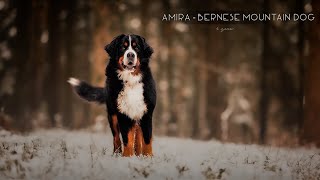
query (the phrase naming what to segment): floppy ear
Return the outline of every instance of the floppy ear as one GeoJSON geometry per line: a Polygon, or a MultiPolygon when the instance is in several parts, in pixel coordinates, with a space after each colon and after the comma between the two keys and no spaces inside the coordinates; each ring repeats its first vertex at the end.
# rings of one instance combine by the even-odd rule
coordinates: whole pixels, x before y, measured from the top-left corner
{"type": "Polygon", "coordinates": [[[143,53],[143,58],[150,58],[153,53],[153,49],[152,48],[146,41],[143,37],[139,36],[141,43],[142,41],[143,53]]]}
{"type": "Polygon", "coordinates": [[[108,53],[110,57],[114,57],[116,55],[117,49],[118,44],[119,46],[120,40],[126,35],[122,34],[118,36],[113,39],[110,44],[106,45],[105,48],[106,52],[108,53]]]}

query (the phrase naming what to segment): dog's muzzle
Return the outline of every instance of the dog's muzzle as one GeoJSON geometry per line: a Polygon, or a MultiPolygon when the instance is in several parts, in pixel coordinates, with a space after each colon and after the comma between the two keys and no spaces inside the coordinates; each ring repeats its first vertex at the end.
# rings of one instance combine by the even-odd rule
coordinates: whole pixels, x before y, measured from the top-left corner
{"type": "Polygon", "coordinates": [[[129,70],[134,70],[136,67],[137,61],[137,57],[136,53],[132,50],[128,50],[125,54],[124,56],[124,60],[122,66],[123,64],[124,69],[129,70]]]}

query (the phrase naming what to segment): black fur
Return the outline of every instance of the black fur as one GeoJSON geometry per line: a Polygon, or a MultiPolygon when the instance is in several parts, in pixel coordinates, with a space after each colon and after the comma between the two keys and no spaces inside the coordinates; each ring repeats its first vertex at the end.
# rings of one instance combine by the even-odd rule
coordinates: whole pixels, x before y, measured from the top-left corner
{"type": "Polygon", "coordinates": [[[88,101],[91,102],[105,103],[106,101],[106,95],[105,88],[95,87],[92,86],[87,83],[82,81],[79,85],[74,87],[78,95],[88,101]]]}
{"type": "MultiPolygon", "coordinates": [[[[118,95],[123,88],[123,84],[122,80],[119,80],[118,75],[116,71],[119,69],[118,62],[119,58],[125,53],[122,50],[121,45],[126,37],[126,35],[122,34],[114,39],[111,43],[105,46],[106,51],[110,57],[108,65],[107,65],[105,74],[107,78],[106,79],[106,84],[105,88],[101,88],[93,87],[82,81],[79,86],[75,87],[77,93],[83,98],[89,101],[95,101],[101,103],[106,103],[108,115],[109,123],[114,136],[116,131],[112,125],[112,115],[117,115],[119,124],[118,129],[121,133],[124,146],[128,143],[127,135],[129,130],[136,122],[124,114],[120,113],[117,107],[117,101],[118,95]]],[[[156,92],[155,83],[150,70],[149,65],[149,59],[153,52],[153,50],[146,42],[144,38],[137,35],[129,35],[133,38],[138,42],[138,50],[136,51],[140,60],[140,72],[142,73],[143,91],[144,100],[147,106],[147,112],[140,121],[139,125],[141,126],[145,143],[149,144],[151,140],[152,136],[152,117],[153,113],[156,103],[156,92]]]]}
{"type": "MultiPolygon", "coordinates": [[[[128,133],[128,129],[133,126],[132,120],[125,115],[120,113],[117,108],[117,98],[119,94],[123,87],[122,81],[118,79],[118,76],[116,70],[118,70],[117,66],[117,61],[123,54],[119,52],[119,48],[116,48],[119,44],[124,35],[118,35],[110,44],[106,46],[106,50],[109,54],[110,58],[110,61],[106,69],[106,74],[107,78],[106,82],[107,104],[108,114],[118,114],[119,125],[122,136],[123,142],[125,145],[129,142],[125,135],[128,133]]],[[[144,115],[140,121],[140,125],[142,129],[145,142],[149,143],[152,137],[152,116],[156,103],[156,92],[155,83],[150,70],[149,65],[149,59],[153,52],[153,50],[146,42],[144,38],[137,36],[140,40],[140,46],[144,49],[138,55],[141,60],[141,71],[143,75],[142,81],[144,85],[144,99],[147,106],[148,112],[144,115]]],[[[109,122],[111,121],[109,118],[109,122]]]]}

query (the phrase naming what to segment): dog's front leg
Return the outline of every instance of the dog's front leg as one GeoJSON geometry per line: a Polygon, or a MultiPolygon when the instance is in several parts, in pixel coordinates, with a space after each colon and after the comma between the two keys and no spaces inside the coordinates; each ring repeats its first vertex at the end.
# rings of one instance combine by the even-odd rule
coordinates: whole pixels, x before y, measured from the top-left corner
{"type": "Polygon", "coordinates": [[[134,150],[135,132],[135,122],[126,116],[122,114],[119,114],[118,117],[119,125],[122,138],[123,142],[123,156],[126,157],[133,156],[134,154],[134,150]]]}
{"type": "Polygon", "coordinates": [[[142,155],[147,156],[153,156],[152,147],[152,115],[151,113],[147,113],[142,119],[140,123],[141,128],[143,137],[142,146],[142,155]]]}
{"type": "Polygon", "coordinates": [[[115,114],[110,117],[109,115],[109,121],[110,127],[112,131],[113,137],[113,141],[114,149],[113,153],[115,154],[122,153],[120,135],[120,131],[118,123],[118,119],[116,114],[115,114]]]}
{"type": "Polygon", "coordinates": [[[134,131],[136,132],[135,135],[135,141],[134,146],[135,154],[136,156],[140,156],[142,153],[143,137],[142,130],[140,124],[136,123],[135,126],[136,130],[134,131]]]}
{"type": "Polygon", "coordinates": [[[131,127],[128,132],[126,136],[128,138],[123,138],[128,140],[125,141],[124,139],[124,145],[123,156],[125,157],[129,157],[134,155],[134,145],[135,127],[131,127]]]}

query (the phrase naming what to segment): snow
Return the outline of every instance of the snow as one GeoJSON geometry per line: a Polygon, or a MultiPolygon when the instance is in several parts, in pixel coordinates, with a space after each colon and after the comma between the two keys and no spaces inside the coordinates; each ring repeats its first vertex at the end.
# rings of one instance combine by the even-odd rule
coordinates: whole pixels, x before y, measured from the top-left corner
{"type": "Polygon", "coordinates": [[[112,155],[113,148],[111,135],[108,133],[94,133],[86,131],[45,130],[30,133],[27,135],[18,135],[5,131],[1,131],[0,136],[0,179],[115,179],[119,180],[124,179],[150,179],[154,180],[161,179],[233,179],[316,179],[320,177],[320,150],[313,148],[309,149],[303,148],[284,148],[253,145],[245,145],[226,143],[222,143],[214,140],[206,141],[199,141],[188,139],[183,139],[168,137],[153,137],[154,153],[154,157],[132,157],[128,158],[112,155]]]}

